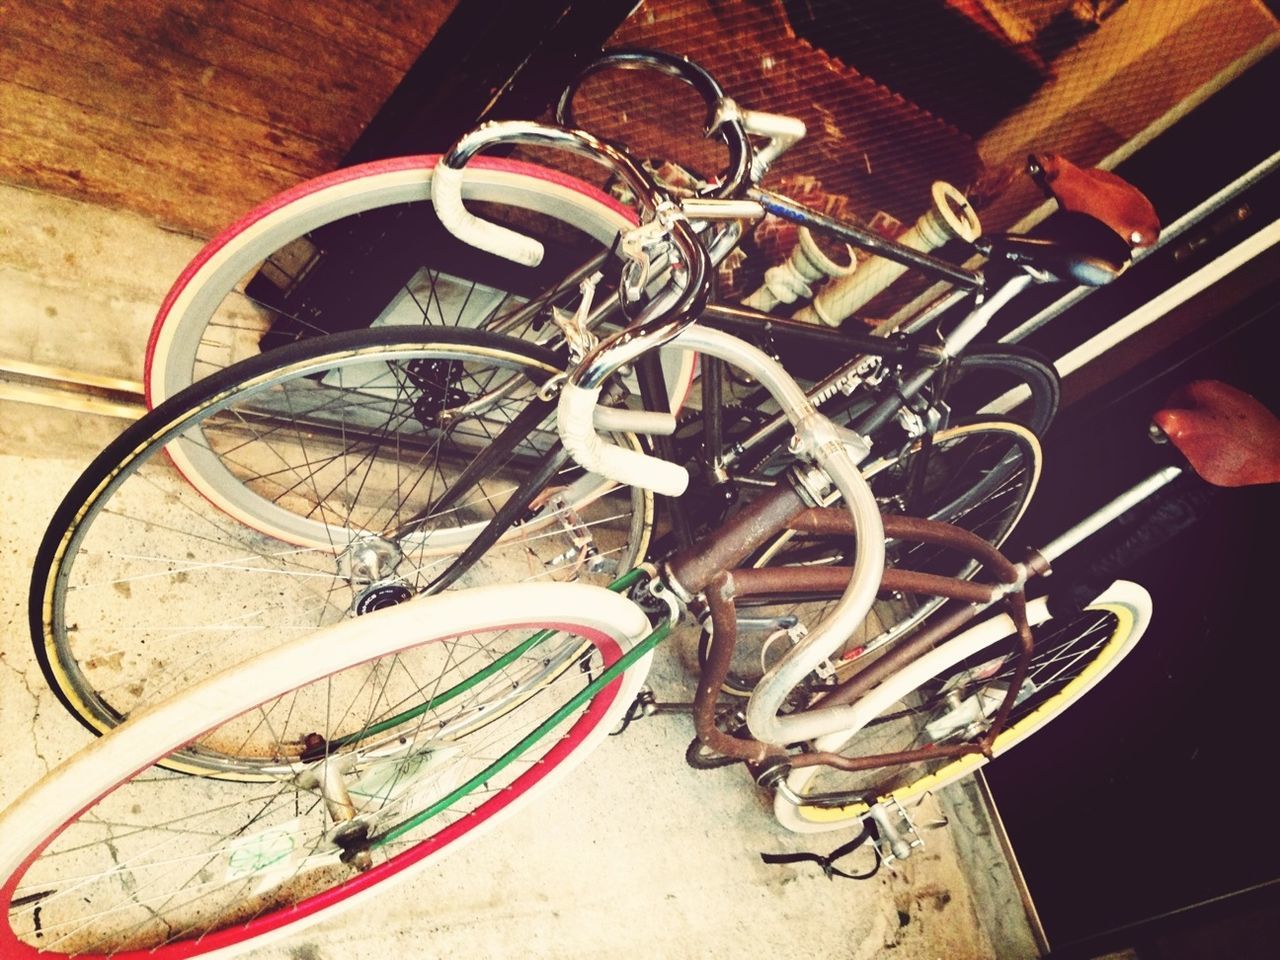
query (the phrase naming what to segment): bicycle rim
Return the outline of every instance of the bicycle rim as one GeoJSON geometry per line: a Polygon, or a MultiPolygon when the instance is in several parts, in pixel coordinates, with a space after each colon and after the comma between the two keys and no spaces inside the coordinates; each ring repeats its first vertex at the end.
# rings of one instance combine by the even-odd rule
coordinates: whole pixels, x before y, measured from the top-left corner
{"type": "Polygon", "coordinates": [[[6,958],[56,955],[177,958],[231,950],[311,921],[460,845],[552,784],[606,736],[642,682],[650,645],[626,652],[650,627],[636,605],[608,591],[579,584],[551,584],[445,595],[338,625],[211,679],[95,742],[9,808],[0,831],[0,894],[7,921],[0,933],[6,958]],[[255,740],[272,758],[252,784],[174,774],[147,767],[181,744],[215,737],[255,740]],[[330,697],[337,688],[349,692],[348,707],[316,731],[285,723],[289,709],[317,693],[330,697]],[[601,674],[625,655],[636,663],[609,683],[601,674]]]}
{"type": "MultiPolygon", "coordinates": [[[[60,506],[37,554],[31,590],[31,626],[41,667],[65,706],[92,730],[104,731],[144,705],[262,650],[336,622],[408,600],[429,584],[474,537],[555,439],[549,422],[532,430],[458,502],[433,512],[450,481],[490,444],[555,367],[519,342],[474,331],[428,332],[363,331],[296,345],[218,373],[140,420],[97,459],[60,506]],[[504,383],[501,401],[441,427],[432,411],[459,406],[448,382],[480,382],[484,370],[504,383]],[[193,455],[202,458],[200,476],[224,481],[192,487],[173,465],[193,455]],[[457,368],[469,379],[450,381],[446,373],[457,368]],[[233,521],[234,510],[252,522],[248,527],[233,521]]],[[[458,586],[526,580],[583,580],[606,583],[643,554],[652,523],[652,499],[645,491],[618,489],[569,469],[515,527],[467,570],[458,586]]],[[[201,769],[238,774],[237,756],[192,758],[201,769]]]]}
{"type": "Polygon", "coordinates": [[[546,263],[538,268],[519,268],[454,240],[440,228],[430,205],[430,187],[436,156],[418,156],[379,161],[339,171],[301,184],[255,208],[205,246],[171,288],[156,318],[148,347],[145,376],[149,405],[157,405],[194,381],[259,352],[265,334],[281,342],[375,324],[405,324],[486,329],[536,341],[547,341],[557,332],[544,313],[513,321],[523,306],[540,298],[565,306],[578,292],[558,287],[566,274],[593,254],[610,249],[619,231],[634,224],[634,214],[593,187],[557,172],[515,161],[481,158],[469,167],[463,195],[479,212],[542,238],[549,248],[546,263]],[[335,245],[351,258],[352,237],[369,236],[371,245],[385,231],[420,239],[395,254],[402,262],[388,264],[359,259],[342,264],[343,284],[306,290],[317,269],[334,270],[327,258],[335,245]]]}
{"type": "MultiPolygon", "coordinates": [[[[819,749],[836,750],[848,756],[872,756],[936,744],[961,743],[985,732],[984,724],[998,706],[1012,668],[1015,641],[1010,631],[1011,621],[1003,617],[965,632],[888,680],[869,695],[859,731],[823,738],[814,745],[819,749]]],[[[1012,748],[1058,716],[1091,689],[1126,657],[1143,633],[1150,618],[1150,597],[1141,586],[1119,580],[1080,613],[1036,628],[1036,646],[1028,678],[1005,728],[992,744],[992,758],[1012,748]]],[[[785,826],[801,832],[833,829],[862,817],[876,800],[893,800],[905,804],[967,776],[989,761],[977,752],[957,759],[941,759],[855,773],[813,767],[793,772],[787,783],[802,796],[838,793],[860,794],[862,798],[840,805],[794,806],[779,798],[774,809],[785,826]]]]}

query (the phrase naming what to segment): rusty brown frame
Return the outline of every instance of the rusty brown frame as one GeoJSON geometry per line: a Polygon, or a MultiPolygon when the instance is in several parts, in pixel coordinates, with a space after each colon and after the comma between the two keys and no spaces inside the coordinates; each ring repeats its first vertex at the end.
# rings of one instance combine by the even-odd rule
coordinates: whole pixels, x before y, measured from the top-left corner
{"type": "Polygon", "coordinates": [[[992,584],[887,567],[880,582],[885,590],[949,599],[960,603],[872,664],[824,694],[810,709],[852,703],[879,683],[926,652],[997,602],[1006,604],[1019,639],[1019,654],[1012,681],[988,730],[976,741],[850,759],[834,752],[789,753],[784,747],[725,734],[716,724],[718,694],[727,677],[737,638],[736,599],[782,592],[823,594],[844,589],[853,568],[840,566],[804,566],[733,569],[772,537],[784,531],[853,537],[851,518],[844,509],[807,507],[798,491],[785,483],[753,502],[702,543],[676,552],[664,565],[664,574],[681,593],[704,595],[713,627],[709,656],[701,675],[694,703],[695,727],[699,741],[719,754],[755,764],[783,760],[790,768],[823,765],[851,771],[897,766],[925,759],[953,758],[979,752],[990,757],[991,745],[1007,724],[1016,696],[1028,672],[1035,641],[1027,621],[1023,582],[1028,575],[1047,573],[1047,564],[1037,557],[1017,566],[990,544],[964,529],[938,521],[892,515],[882,517],[886,538],[934,544],[972,557],[994,576],[992,584]]]}

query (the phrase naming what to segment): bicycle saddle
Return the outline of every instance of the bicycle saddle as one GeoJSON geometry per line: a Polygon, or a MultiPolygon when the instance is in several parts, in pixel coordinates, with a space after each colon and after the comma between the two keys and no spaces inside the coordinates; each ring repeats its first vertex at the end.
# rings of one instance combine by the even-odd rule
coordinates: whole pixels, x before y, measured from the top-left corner
{"type": "Polygon", "coordinates": [[[1028,156],[1028,171],[1045,192],[1056,200],[1063,211],[1086,214],[1104,223],[1113,230],[1132,248],[1147,247],[1159,237],[1160,223],[1153,205],[1138,189],[1117,175],[1103,170],[1081,168],[1055,153],[1028,156]]]}
{"type": "Polygon", "coordinates": [[[1109,282],[1125,270],[1130,261],[1130,248],[1120,236],[1104,223],[1090,215],[1079,212],[1061,212],[1038,228],[1036,235],[991,234],[980,238],[972,244],[982,254],[993,260],[1002,260],[1025,267],[1040,280],[1071,280],[1089,286],[1100,286],[1109,282]]]}
{"type": "Polygon", "coordinates": [[[1280,482],[1280,419],[1252,396],[1230,385],[1213,380],[1191,382],[1171,396],[1167,407],[1157,412],[1153,419],[1203,479],[1216,486],[1233,487],[1280,482]]]}

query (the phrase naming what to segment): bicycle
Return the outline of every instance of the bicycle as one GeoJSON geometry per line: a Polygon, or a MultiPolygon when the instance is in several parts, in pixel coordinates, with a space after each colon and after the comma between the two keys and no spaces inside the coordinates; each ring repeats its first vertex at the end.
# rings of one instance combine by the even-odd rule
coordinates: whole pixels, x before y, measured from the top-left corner
{"type": "MultiPolygon", "coordinates": [[[[11,929],[14,922],[39,929],[45,949],[89,949],[86,931],[76,923],[75,940],[55,941],[63,919],[49,874],[16,887],[46,829],[55,829],[106,793],[71,838],[73,910],[93,894],[92,881],[126,895],[116,914],[126,934],[162,956],[212,952],[294,929],[333,906],[357,903],[386,880],[494,825],[581,760],[626,710],[664,628],[621,595],[582,584],[541,584],[453,592],[356,618],[265,654],[256,662],[204,682],[100,739],[5,813],[0,840],[0,895],[9,902],[9,924],[0,933],[11,956],[35,955],[11,929]],[[451,646],[434,657],[448,676],[468,661],[457,656],[482,619],[519,638],[507,663],[440,683],[428,703],[399,702],[384,724],[361,718],[352,733],[309,743],[287,770],[259,770],[266,787],[147,771],[142,765],[181,745],[202,727],[231,726],[231,736],[260,724],[254,706],[304,684],[367,683],[343,674],[366,656],[419,656],[434,644],[451,646]],[[165,843],[127,833],[89,844],[124,809],[135,827],[139,811],[161,809],[141,801],[176,789],[184,799],[184,816],[159,824],[165,843]],[[196,906],[154,886],[157,872],[184,861],[174,850],[185,839],[195,843],[191,875],[202,877],[196,906]],[[388,851],[418,823],[456,805],[469,790],[478,793],[468,814],[442,818],[439,831],[392,856],[388,851]],[[210,903],[208,884],[231,886],[226,907],[210,903]],[[158,946],[151,914],[160,902],[168,910],[158,946]],[[151,870],[128,859],[135,852],[160,855],[151,870]],[[558,656],[523,657],[537,645],[550,642],[558,656]],[[227,837],[210,845],[209,830],[216,822],[227,837]],[[523,663],[522,688],[510,680],[516,662],[523,663]],[[300,825],[300,813],[320,821],[324,829],[300,825]],[[478,736],[475,755],[463,757],[466,741],[478,736]],[[233,815],[227,799],[240,799],[246,809],[233,815]],[[99,857],[111,862],[105,874],[92,869],[99,857]],[[538,632],[519,624],[556,623],[538,632]],[[565,701],[546,702],[560,688],[565,701]],[[117,882],[126,869],[132,883],[117,882]]],[[[1008,662],[1007,640],[1020,634],[1016,613],[985,621],[911,661],[851,707],[861,727],[831,733],[842,742],[872,728],[870,755],[879,751],[883,725],[940,739],[971,738],[966,747],[934,744],[925,769],[912,766],[904,784],[898,768],[890,768],[891,793],[869,786],[818,791],[808,753],[788,754],[787,771],[773,764],[779,818],[793,829],[814,830],[880,813],[887,845],[899,855],[910,853],[910,834],[893,830],[899,806],[986,761],[1051,720],[1124,658],[1144,628],[1151,611],[1141,587],[1118,583],[1084,610],[1084,630],[1063,633],[1087,638],[1068,681],[1038,688],[1029,700],[1012,696],[1025,682],[989,665],[1008,662]],[[896,703],[919,689],[947,700],[941,715],[918,727],[896,703]],[[994,700],[1015,701],[1007,729],[984,722],[1005,709],[994,700]],[[956,676],[982,683],[961,689],[952,683],[956,676]]],[[[1280,431],[1272,417],[1273,450],[1262,471],[1208,464],[1189,416],[1168,411],[1156,416],[1213,482],[1280,482],[1280,431]]],[[[1180,469],[1169,467],[1042,549],[1043,559],[1054,558],[1172,479],[1180,469]]],[[[715,698],[715,675],[702,678],[699,695],[715,698]]],[[[850,765],[874,770],[885,759],[871,755],[850,765]]],[[[1037,600],[1028,619],[1038,622],[1048,610],[1037,600]]],[[[971,601],[982,586],[956,582],[971,601]]],[[[808,518],[842,516],[810,510],[808,518]]],[[[669,591],[648,594],[671,603],[669,591]]]]}
{"type": "MultiPolygon", "coordinates": [[[[1006,597],[1025,638],[1019,589],[1025,573],[970,534],[937,523],[889,517],[882,525],[877,502],[855,464],[867,451],[865,441],[822,418],[776,360],[727,334],[690,325],[701,290],[694,268],[683,287],[576,365],[558,400],[561,430],[575,457],[623,482],[651,469],[678,481],[680,468],[636,452],[602,447],[591,423],[600,391],[617,365],[668,338],[743,368],[771,392],[797,429],[796,453],[817,466],[795,469],[796,484],[779,485],[751,503],[700,550],[681,550],[658,570],[640,568],[614,582],[614,592],[575,583],[514,585],[414,599],[324,629],[193,687],[110,732],[5,815],[25,828],[0,830],[4,882],[0,888],[12,907],[19,877],[46,848],[44,836],[30,840],[32,823],[58,831],[95,796],[140,815],[160,808],[127,795],[132,791],[197,791],[204,796],[183,808],[198,824],[190,878],[200,881],[198,902],[155,898],[175,914],[157,921],[145,867],[118,865],[136,839],[145,854],[157,848],[131,831],[91,846],[70,840],[76,858],[108,857],[115,865],[102,874],[86,861],[73,868],[85,883],[101,878],[112,891],[129,891],[117,915],[139,947],[175,956],[230,947],[313,918],[333,904],[370,894],[378,881],[399,874],[511,810],[581,757],[628,707],[652,648],[668,633],[683,596],[725,583],[725,571],[802,515],[855,530],[860,550],[832,615],[765,677],[747,709],[758,744],[727,738],[767,767],[767,778],[783,789],[792,771],[829,758],[819,753],[791,753],[785,743],[851,733],[860,707],[831,700],[815,709],[781,713],[788,695],[860,624],[882,584],[885,530],[961,543],[992,565],[1002,582],[993,585],[916,579],[912,589],[940,587],[972,605],[1006,597]],[[237,761],[241,780],[145,773],[142,765],[159,759],[189,767],[202,748],[237,761]],[[843,496],[841,512],[817,508],[833,485],[843,496]],[[404,839],[443,813],[432,836],[404,839]],[[208,884],[228,885],[225,904],[214,904],[208,884]],[[652,618],[620,592],[628,591],[655,612],[652,618]],[[466,814],[446,815],[461,800],[466,814]],[[123,777],[124,792],[106,794],[123,777]],[[247,804],[236,813],[228,797],[247,804]]],[[[47,949],[58,900],[38,873],[17,897],[19,923],[38,925],[47,949]]],[[[1026,650],[990,728],[966,747],[945,748],[956,757],[981,751],[1010,710],[1026,669],[1026,650]]],[[[696,263],[700,241],[674,216],[671,233],[690,263],[696,263]]],[[[176,821],[165,820],[161,869],[175,865],[176,821]]],[[[566,139],[588,154],[602,148],[586,134],[553,130],[539,134],[566,139]]],[[[81,820],[90,830],[114,822],[105,806],[81,820]]],[[[79,918],[63,945],[85,950],[79,918]]],[[[719,685],[713,674],[699,686],[713,700],[719,685]]],[[[728,646],[732,617],[715,644],[728,646]]],[[[900,644],[891,657],[912,657],[900,644]]]]}
{"type": "MultiPolygon", "coordinates": [[[[566,355],[484,330],[414,331],[394,324],[293,345],[203,379],[109,448],[68,495],[37,554],[31,590],[31,630],[43,671],[65,706],[94,732],[109,729],[161,684],[185,683],[211,670],[183,650],[191,645],[231,659],[258,648],[266,637],[303,631],[448,586],[524,577],[611,579],[647,552],[654,522],[652,494],[573,471],[550,426],[553,392],[566,355]],[[211,594],[232,598],[231,610],[211,624],[174,618],[174,609],[199,609],[211,594]],[[279,577],[280,594],[235,608],[244,593],[241,573],[279,577]],[[138,593],[136,608],[156,612],[152,622],[106,612],[124,588],[138,593]]],[[[1038,472],[1039,449],[1025,431],[994,424],[941,428],[942,415],[908,409],[907,397],[923,398],[926,385],[971,367],[979,379],[1009,374],[984,397],[1021,382],[1033,386],[1032,428],[1042,430],[1057,401],[1056,380],[1039,365],[1014,354],[949,360],[1019,284],[1015,279],[981,305],[937,350],[768,319],[770,335],[922,363],[881,380],[882,395],[863,405],[854,384],[873,378],[857,359],[809,392],[842,408],[856,403],[855,428],[872,434],[902,415],[924,439],[905,445],[891,440],[876,485],[884,502],[947,520],[962,515],[986,538],[1000,542],[1022,513],[1038,472]],[[990,498],[983,514],[955,491],[932,503],[909,503],[919,477],[911,463],[967,463],[970,450],[984,471],[997,467],[1008,484],[983,487],[982,473],[970,485],[990,498]]],[[[423,198],[436,177],[431,160],[407,158],[331,175],[268,204],[206,248],[167,298],[150,350],[153,399],[162,381],[190,376],[165,337],[186,342],[193,371],[214,307],[266,251],[353,209],[423,198]]],[[[509,161],[481,161],[463,184],[464,197],[508,203],[521,217],[569,209],[597,247],[613,240],[625,218],[617,204],[557,174],[509,161]]],[[[734,463],[757,472],[780,445],[781,415],[706,464],[713,480],[734,463]]],[[[707,450],[722,449],[716,376],[703,376],[707,450]]],[[[757,333],[764,315],[710,305],[703,320],[757,333]]],[[[929,612],[921,607],[892,612],[900,634],[929,612]]],[[[620,410],[624,443],[639,451],[636,421],[620,410]]],[[[1092,257],[1079,260],[1107,277],[1124,267],[1092,257]]],[[[536,297],[516,312],[530,321],[546,305],[536,297]]],[[[693,83],[714,83],[696,68],[678,61],[693,83]]],[[[671,428],[669,418],[644,420],[646,433],[671,428]]],[[[549,269],[560,291],[564,257],[549,269]]],[[[711,521],[727,506],[720,497],[711,521]]]]}
{"type": "MultiPolygon", "coordinates": [[[[422,199],[433,171],[431,158],[399,160],[320,178],[262,206],[210,244],[175,285],[160,311],[148,350],[147,391],[153,403],[248,348],[242,315],[256,311],[274,318],[274,326],[305,331],[311,321],[274,296],[253,307],[252,288],[265,286],[277,260],[294,262],[293,273],[309,273],[312,260],[295,249],[322,244],[325,232],[347,229],[346,216],[422,199]],[[231,334],[224,338],[218,313],[226,309],[231,334]],[[238,280],[249,269],[251,281],[238,280]]],[[[615,256],[618,232],[627,225],[628,209],[579,180],[502,160],[488,164],[464,188],[495,217],[494,203],[503,203],[502,220],[529,233],[531,216],[544,247],[545,262],[521,277],[492,257],[457,268],[457,253],[438,251],[444,270],[420,269],[396,302],[378,308],[377,323],[392,318],[412,296],[420,305],[410,321],[472,326],[548,341],[562,321],[551,322],[561,297],[578,298],[577,284],[615,256]],[[565,263],[586,262],[566,275],[565,263]],[[553,211],[561,226],[545,222],[553,211]],[[589,239],[575,246],[564,237],[589,239]]],[[[945,425],[949,414],[939,401],[962,379],[995,380],[966,403],[971,411],[1012,388],[1031,388],[1027,427],[1042,434],[1057,406],[1057,384],[1051,369],[1035,358],[1004,349],[963,354],[968,340],[1016,289],[1002,290],[936,350],[880,338],[860,338],[773,318],[764,329],[760,312],[712,305],[703,320],[758,337],[763,328],[778,346],[799,345],[853,356],[815,386],[811,394],[836,407],[860,404],[852,424],[862,432],[877,436],[895,417],[904,420],[908,440],[945,425]],[[872,386],[885,401],[868,412],[872,386]],[[906,362],[906,372],[886,368],[906,362]]],[[[708,135],[715,131],[730,147],[728,174],[700,190],[713,198],[753,196],[770,211],[957,284],[958,291],[916,322],[924,327],[967,293],[985,287],[981,272],[961,268],[851,224],[829,219],[753,187],[773,162],[804,130],[796,120],[739,109],[704,70],[685,59],[652,51],[613,52],[592,64],[561,98],[556,116],[572,126],[572,102],[582,80],[611,67],[658,70],[689,85],[708,105],[708,135]],[[752,147],[751,134],[769,138],[763,150],[752,147]]],[[[776,450],[784,420],[777,416],[749,436],[731,436],[724,424],[717,367],[703,378],[703,427],[707,479],[714,489],[701,503],[722,507],[737,494],[724,486],[729,470],[749,475],[776,450]]],[[[1102,174],[1054,162],[1051,190],[1070,198],[1069,208],[1088,210],[1137,243],[1150,241],[1152,228],[1124,206],[1145,203],[1131,188],[1119,188],[1102,174]],[[1110,190],[1106,204],[1090,199],[1089,194],[1110,190]]],[[[1087,242],[1107,255],[1064,266],[1092,284],[1108,280],[1127,263],[1128,246],[1104,229],[1087,242]]],[[[648,409],[681,408],[690,380],[690,356],[685,353],[666,388],[654,369],[643,370],[640,382],[648,409]]],[[[940,200],[939,212],[951,234],[973,241],[980,230],[972,210],[953,189],[940,200]]],[[[616,299],[598,295],[578,337],[620,313],[616,299]]],[[[201,468],[178,453],[173,457],[190,480],[217,502],[217,476],[205,483],[201,468]]],[[[708,238],[717,263],[735,243],[741,226],[735,224],[708,238]]],[[[434,245],[448,239],[427,209],[420,216],[426,236],[434,245]]],[[[673,522],[683,540],[691,537],[690,521],[679,503],[671,503],[673,522]]],[[[1086,216],[1073,229],[1099,231],[1099,225],[1086,216]]],[[[822,313],[833,323],[848,313],[831,306],[822,313]]],[[[252,525],[254,518],[243,510],[232,515],[252,525]]],[[[660,438],[654,441],[669,460],[673,454],[660,438]]],[[[254,329],[268,321],[266,315],[251,322],[254,329]]],[[[341,327],[357,322],[344,316],[341,327]]]]}
{"type": "MultiPolygon", "coordinates": [[[[288,302],[288,295],[255,297],[287,260],[290,275],[311,273],[315,248],[329,232],[349,230],[347,216],[394,207],[401,219],[421,219],[425,243],[447,243],[430,210],[408,209],[409,201],[423,201],[427,178],[434,176],[430,158],[405,159],[322,177],[262,206],[211,243],[176,283],[157,317],[148,351],[146,380],[150,402],[159,402],[204,373],[257,349],[256,332],[272,321],[271,343],[279,339],[278,326],[304,331],[315,325],[288,302]]],[[[465,185],[469,197],[486,205],[486,214],[543,237],[546,261],[525,273],[468,249],[465,268],[451,246],[431,252],[444,266],[421,268],[393,303],[379,303],[373,316],[340,318],[339,328],[395,320],[411,298],[419,302],[409,321],[472,326],[548,341],[558,331],[549,307],[574,302],[579,281],[618,256],[611,250],[631,211],[579,180],[506,161],[495,161],[465,185]],[[584,265],[567,272],[565,261],[584,265]]],[[[616,64],[660,70],[690,85],[718,115],[717,133],[730,144],[730,175],[702,191],[716,197],[741,196],[803,129],[795,120],[738,110],[704,70],[683,59],[649,51],[611,54],[589,67],[584,77],[616,64]],[[772,138],[764,149],[754,150],[748,132],[764,132],[772,138]]],[[[771,337],[862,358],[842,365],[815,392],[845,393],[891,374],[881,389],[890,395],[903,379],[891,371],[875,372],[868,359],[915,364],[919,348],[880,339],[857,339],[782,321],[773,325],[771,337]]],[[[1029,379],[1034,401],[1026,424],[1043,433],[1057,402],[1052,372],[1032,359],[998,350],[949,363],[963,345],[964,336],[948,341],[941,353],[924,351],[923,366],[949,366],[942,376],[1003,376],[1011,387],[1029,379]]],[[[783,211],[793,219],[959,284],[962,292],[982,289],[982,276],[849,224],[829,221],[799,207],[783,211]]],[[[721,459],[720,403],[706,400],[709,474],[721,481],[732,460],[748,457],[763,438],[749,438],[721,459]]],[[[657,410],[663,395],[679,410],[689,381],[689,359],[686,353],[668,391],[642,379],[647,407],[657,410]]],[[[949,196],[942,209],[950,230],[967,239],[977,238],[977,220],[962,198],[949,196]]],[[[919,409],[880,411],[882,420],[901,415],[931,419],[929,427],[943,425],[947,415],[921,397],[919,409]]],[[[618,316],[616,301],[597,296],[588,327],[618,316]]],[[[708,240],[718,261],[732,247],[737,235],[732,227],[708,240]]],[[[741,310],[718,316],[719,322],[759,326],[764,314],[741,310]]],[[[557,111],[571,126],[574,86],[566,91],[557,111]]],[[[343,313],[344,298],[307,309],[343,313]]],[[[186,464],[183,471],[199,484],[199,465],[186,464]]],[[[925,384],[918,381],[902,392],[908,397],[920,394],[925,384]]],[[[1127,250],[1120,250],[1112,267],[1125,262],[1127,250]]],[[[710,390],[718,378],[708,375],[702,382],[710,390]]],[[[926,427],[917,423],[910,430],[918,436],[926,427]]],[[[766,456],[777,442],[759,452],[766,456]]]]}

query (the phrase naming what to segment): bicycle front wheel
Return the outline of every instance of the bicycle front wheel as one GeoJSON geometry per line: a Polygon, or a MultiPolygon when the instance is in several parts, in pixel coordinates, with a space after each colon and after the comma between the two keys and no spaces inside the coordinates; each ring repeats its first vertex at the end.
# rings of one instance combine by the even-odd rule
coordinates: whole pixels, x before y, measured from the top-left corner
{"type": "MultiPolygon", "coordinates": [[[[1004,614],[963,632],[884,681],[858,702],[856,729],[815,740],[815,748],[857,758],[973,741],[986,732],[1007,691],[1018,650],[1011,620],[1004,614]]],[[[1029,615],[1037,625],[1034,655],[1006,727],[995,739],[991,753],[994,758],[1022,742],[1078,701],[1130,653],[1150,622],[1150,594],[1137,584],[1119,580],[1083,610],[1060,621],[1048,621],[1043,599],[1029,604],[1029,615]]],[[[818,767],[801,768],[790,773],[786,784],[799,796],[811,798],[811,804],[795,805],[780,795],[775,798],[775,814],[784,826],[800,833],[835,829],[861,819],[876,801],[892,799],[905,804],[968,775],[988,762],[988,757],[975,753],[958,758],[942,758],[854,772],[818,767]]]]}
{"type": "MultiPolygon", "coordinates": [[[[211,376],[135,423],[94,461],[58,508],[35,559],[30,599],[31,632],[44,674],[65,706],[90,729],[104,732],[141,707],[270,647],[321,627],[406,601],[428,587],[479,534],[516,488],[556,450],[553,410],[538,390],[559,368],[545,352],[516,340],[480,332],[389,328],[323,337],[254,358],[211,376]]],[[[458,585],[577,579],[607,583],[642,556],[652,523],[652,497],[567,467],[492,548],[468,567],[458,585]]],[[[231,748],[223,758],[208,752],[193,760],[201,769],[238,771],[239,755],[231,748]]]]}
{"type": "Polygon", "coordinates": [[[302,925],[378,891],[378,885],[436,861],[557,782],[608,734],[636,695],[656,636],[636,604],[604,589],[576,583],[489,588],[446,594],[342,623],[211,678],[95,741],[26,794],[0,818],[0,954],[13,959],[57,956],[184,958],[233,950],[302,925]],[[150,766],[184,744],[232,740],[262,757],[251,783],[169,773],[150,766]],[[334,705],[319,727],[295,721],[297,707],[318,698],[334,705]],[[606,682],[602,672],[623,660],[624,673],[606,682]]]}

